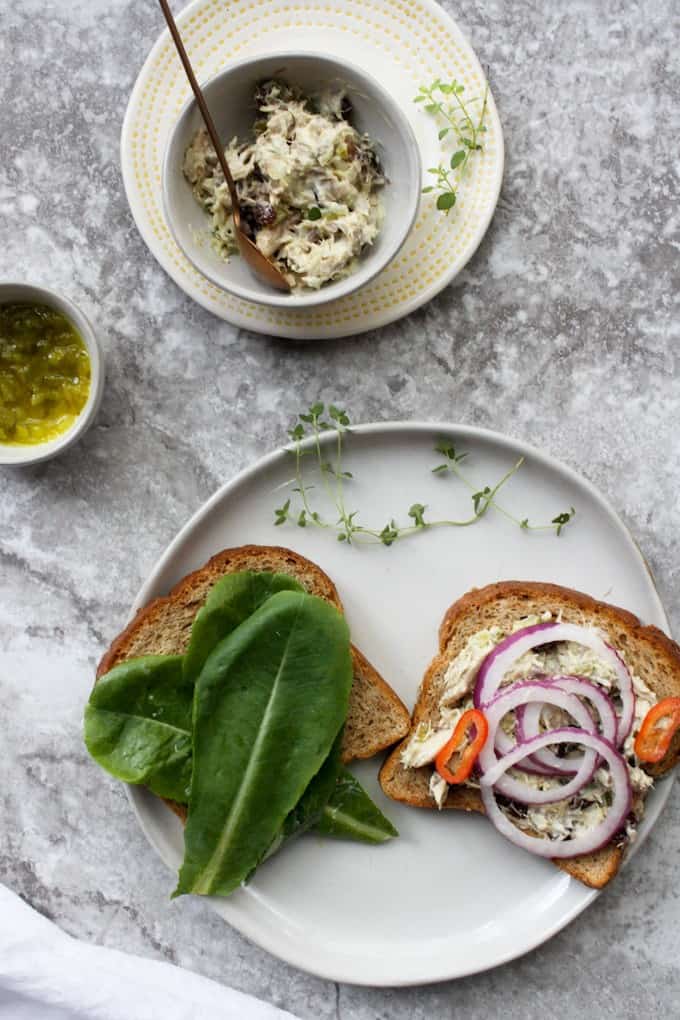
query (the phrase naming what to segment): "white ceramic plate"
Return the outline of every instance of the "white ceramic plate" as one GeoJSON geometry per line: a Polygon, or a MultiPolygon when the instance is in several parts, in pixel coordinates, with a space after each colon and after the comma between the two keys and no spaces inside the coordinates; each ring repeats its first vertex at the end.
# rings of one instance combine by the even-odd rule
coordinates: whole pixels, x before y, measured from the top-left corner
{"type": "MultiPolygon", "coordinates": [[[[466,472],[479,487],[496,482],[522,454],[527,459],[499,499],[517,517],[545,522],[574,505],[577,518],[558,539],[553,533],[526,533],[495,512],[469,528],[434,530],[394,544],[346,547],[330,533],[273,524],[273,509],[284,501],[291,472],[291,456],[280,451],[266,457],[222,488],[191,520],[172,543],[137,598],[135,608],[163,592],[222,548],[248,543],[287,545],[314,560],[337,582],[355,641],[410,707],[425,667],[436,650],[437,627],[446,607],[468,589],[501,579],[552,580],[621,605],[666,630],[667,620],[649,572],[628,531],[597,490],[571,470],[534,449],[491,432],[460,426],[407,423],[362,426],[348,438],[346,466],[356,476],[347,493],[348,508],[361,510],[364,524],[381,527],[391,516],[406,522],[411,503],[427,503],[432,517],[468,515],[471,494],[454,478],[433,476],[430,469],[443,459],[433,451],[436,436],[451,436],[457,448],[469,451],[466,472]]],[[[218,913],[252,940],[293,965],[333,980],[372,985],[402,985],[448,979],[493,967],[542,943],[580,913],[598,895],[543,860],[534,858],[509,844],[481,817],[416,810],[387,801],[377,784],[378,759],[352,768],[400,830],[400,838],[377,848],[304,836],[261,867],[250,885],[225,900],[209,900],[218,913]]],[[[177,869],[182,855],[182,826],[161,802],[136,787],[131,798],[148,839],[171,868],[177,869]]],[[[671,790],[667,779],[654,789],[636,849],[657,817],[671,790]]]]}
{"type": "MultiPolygon", "coordinates": [[[[130,207],[142,237],[165,270],[184,291],[209,310],[237,326],[265,334],[296,338],[328,338],[355,334],[384,325],[412,312],[446,286],[470,259],[486,231],[497,202],[503,172],[503,138],[495,103],[490,96],[483,152],[476,155],[453,212],[448,216],[436,211],[432,195],[423,196],[414,228],[401,253],[381,275],[356,293],[323,306],[304,309],[268,308],[227,294],[203,277],[182,253],[170,233],[162,211],[161,168],[168,135],[191,91],[166,30],[152,49],[134,87],[123,124],[121,150],[123,178],[130,207]]],[[[453,143],[438,141],[438,123],[412,100],[420,85],[455,76],[464,86],[467,99],[483,95],[485,78],[475,54],[454,21],[432,0],[263,0],[195,0],[176,18],[200,80],[205,82],[233,59],[295,48],[303,52],[321,52],[351,61],[372,75],[400,102],[415,130],[424,168],[433,167],[453,151],[453,143]]]]}

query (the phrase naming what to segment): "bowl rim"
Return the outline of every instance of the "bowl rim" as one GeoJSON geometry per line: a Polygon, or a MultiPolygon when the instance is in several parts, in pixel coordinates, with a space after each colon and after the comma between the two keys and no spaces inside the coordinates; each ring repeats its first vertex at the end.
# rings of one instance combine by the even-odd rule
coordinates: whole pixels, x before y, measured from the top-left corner
{"type": "Polygon", "coordinates": [[[104,355],[97,335],[88,317],[75,303],[58,291],[44,286],[21,281],[0,279],[0,305],[33,301],[47,305],[62,313],[73,325],[85,343],[90,361],[91,370],[90,387],[84,407],[72,425],[63,433],[49,440],[30,445],[15,445],[0,443],[0,467],[20,467],[39,463],[52,458],[63,452],[83,436],[92,423],[100,406],[103,390],[105,372],[104,355]]]}
{"type": "Polygon", "coordinates": [[[360,270],[337,282],[300,295],[259,292],[229,282],[197,263],[192,254],[179,239],[168,198],[168,184],[172,170],[170,163],[170,151],[179,128],[196,104],[193,94],[188,97],[167,136],[161,168],[161,193],[163,213],[166,224],[177,246],[199,274],[219,289],[243,300],[266,306],[287,308],[294,310],[317,307],[346,297],[363,287],[386,269],[406,242],[417,216],[420,204],[422,175],[422,159],[418,142],[412,125],[401,107],[379,80],[354,62],[317,51],[318,50],[279,50],[247,56],[231,62],[223,69],[200,83],[203,91],[240,68],[272,60],[313,59],[340,70],[348,69],[359,78],[371,84],[377,94],[380,105],[390,113],[415,161],[415,186],[407,217],[391,248],[364,274],[360,270]]]}

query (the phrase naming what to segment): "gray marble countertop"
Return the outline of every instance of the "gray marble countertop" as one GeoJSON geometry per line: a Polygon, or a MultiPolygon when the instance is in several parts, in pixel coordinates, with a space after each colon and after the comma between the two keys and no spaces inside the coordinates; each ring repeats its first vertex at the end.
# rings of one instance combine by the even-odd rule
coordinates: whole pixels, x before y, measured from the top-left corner
{"type": "Polygon", "coordinates": [[[85,939],[176,962],[310,1018],[543,1018],[557,1008],[561,1018],[677,1015],[680,977],[675,941],[680,915],[676,870],[680,846],[680,798],[677,787],[645,850],[590,910],[540,950],[485,975],[423,989],[392,991],[339,987],[296,971],[250,944],[194,899],[167,902],[168,875],[138,829],[122,788],[90,764],[82,745],[79,725],[95,662],[160,552],[193,511],[240,467],[279,444],[293,412],[318,396],[346,403],[356,420],[432,417],[497,428],[541,446],[590,477],[620,510],[651,565],[676,633],[680,633],[680,567],[677,535],[680,481],[679,264],[679,18],[674,1],[541,4],[526,0],[447,1],[489,72],[505,131],[508,164],[494,224],[474,259],[450,288],[408,320],[355,340],[303,345],[241,333],[191,303],[162,272],[139,238],[125,201],[117,158],[120,122],[134,79],[161,25],[153,0],[0,0],[0,62],[4,71],[0,112],[0,276],[54,285],[79,303],[98,326],[107,354],[108,380],[98,423],[75,449],[45,466],[0,474],[0,709],[4,741],[0,759],[0,879],[69,932],[85,939]]]}

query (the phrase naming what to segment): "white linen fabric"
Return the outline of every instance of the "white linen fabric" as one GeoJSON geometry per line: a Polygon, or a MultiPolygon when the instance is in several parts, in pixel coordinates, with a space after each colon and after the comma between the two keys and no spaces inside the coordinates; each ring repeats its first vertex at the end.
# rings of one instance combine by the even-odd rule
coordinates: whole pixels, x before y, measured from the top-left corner
{"type": "Polygon", "coordinates": [[[4,886],[0,885],[0,1020],[158,1020],[277,1020],[295,1020],[293,1015],[240,992],[167,963],[142,958],[104,947],[87,944],[68,935],[30,907],[4,886]]]}

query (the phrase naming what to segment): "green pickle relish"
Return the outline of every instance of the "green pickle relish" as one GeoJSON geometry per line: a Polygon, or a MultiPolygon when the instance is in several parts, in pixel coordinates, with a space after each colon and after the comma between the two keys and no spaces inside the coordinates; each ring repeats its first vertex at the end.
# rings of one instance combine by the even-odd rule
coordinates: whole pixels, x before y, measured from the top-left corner
{"type": "Polygon", "coordinates": [[[16,445],[33,445],[56,438],[70,428],[84,407],[90,390],[90,359],[85,343],[71,322],[60,312],[47,306],[15,303],[0,305],[0,443],[16,445]]]}

